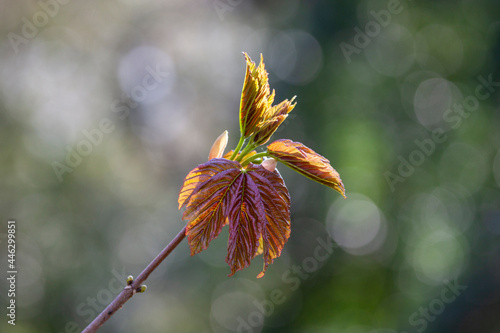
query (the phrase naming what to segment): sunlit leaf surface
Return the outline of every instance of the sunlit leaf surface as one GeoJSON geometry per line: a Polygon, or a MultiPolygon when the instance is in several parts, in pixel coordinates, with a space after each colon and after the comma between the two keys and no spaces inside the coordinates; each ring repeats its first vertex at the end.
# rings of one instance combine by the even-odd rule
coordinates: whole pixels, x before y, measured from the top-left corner
{"type": "Polygon", "coordinates": [[[281,140],[276,140],[267,147],[269,155],[298,172],[309,178],[334,189],[345,197],[345,189],[338,173],[330,164],[329,160],[299,142],[294,142],[287,139],[283,139],[281,140]]]}
{"type": "Polygon", "coordinates": [[[263,276],[267,267],[279,255],[290,234],[290,200],[287,188],[277,170],[272,172],[259,165],[249,164],[244,170],[238,162],[216,158],[199,166],[189,173],[180,192],[179,199],[180,206],[187,206],[182,218],[189,220],[186,232],[191,250],[192,255],[197,253],[207,248],[211,240],[218,236],[222,228],[228,220],[229,230],[228,252],[226,261],[231,268],[231,275],[240,270],[250,265],[250,261],[258,252],[260,239],[262,239],[262,252],[264,260],[264,267],[259,277],[263,276]]]}

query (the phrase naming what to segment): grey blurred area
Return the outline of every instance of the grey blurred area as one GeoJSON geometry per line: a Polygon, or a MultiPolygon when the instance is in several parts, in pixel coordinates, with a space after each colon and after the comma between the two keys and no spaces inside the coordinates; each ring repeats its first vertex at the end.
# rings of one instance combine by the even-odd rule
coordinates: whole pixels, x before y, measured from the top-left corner
{"type": "Polygon", "coordinates": [[[258,256],[248,268],[230,277],[226,262],[227,227],[205,252],[191,257],[185,240],[147,280],[147,292],[134,297],[103,326],[99,332],[289,332],[328,333],[500,332],[500,122],[499,111],[500,65],[500,7],[497,1],[333,0],[329,1],[151,0],[78,1],[74,0],[4,1],[0,1],[0,177],[1,332],[80,332],[121,291],[129,274],[136,276],[185,225],[176,198],[186,173],[206,160],[213,141],[225,130],[229,131],[228,152],[239,140],[238,110],[245,71],[244,51],[257,61],[262,53],[277,102],[297,95],[297,106],[271,140],[285,138],[302,142],[330,160],[346,186],[347,198],[278,165],[292,197],[292,232],[287,245],[263,278],[255,279],[263,266],[258,256]],[[8,220],[16,220],[16,326],[9,324],[8,309],[8,220]]]}

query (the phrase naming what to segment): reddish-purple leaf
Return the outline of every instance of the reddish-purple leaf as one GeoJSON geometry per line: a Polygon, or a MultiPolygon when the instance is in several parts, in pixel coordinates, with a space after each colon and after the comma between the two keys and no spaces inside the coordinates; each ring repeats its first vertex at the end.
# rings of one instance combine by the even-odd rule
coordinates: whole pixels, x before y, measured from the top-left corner
{"type": "MultiPolygon", "coordinates": [[[[225,159],[218,159],[222,160],[221,163],[214,163],[208,162],[200,165],[188,173],[185,179],[182,187],[180,191],[178,200],[179,208],[180,209],[188,203],[188,200],[191,196],[194,190],[213,176],[218,173],[228,168],[227,164],[223,162],[224,161],[229,161],[225,159]]],[[[239,165],[237,162],[232,162],[233,166],[234,164],[239,165]]]]}
{"type": "Polygon", "coordinates": [[[272,264],[275,258],[279,257],[284,246],[290,235],[290,199],[288,191],[282,178],[276,169],[272,172],[261,166],[255,166],[254,170],[251,174],[258,187],[264,205],[266,220],[262,228],[262,232],[264,267],[262,271],[258,276],[259,278],[263,276],[269,264],[272,264]]]}
{"type": "Polygon", "coordinates": [[[231,202],[229,214],[229,230],[228,253],[225,261],[231,266],[231,276],[238,270],[242,269],[250,265],[250,261],[254,256],[257,250],[262,226],[266,218],[261,196],[257,187],[249,173],[245,171],[237,179],[231,189],[231,202]]]}
{"type": "Polygon", "coordinates": [[[218,236],[223,226],[229,222],[228,254],[225,261],[231,266],[231,275],[240,270],[250,265],[250,261],[256,255],[261,237],[264,260],[264,268],[259,277],[263,276],[268,265],[281,254],[282,249],[290,234],[290,200],[288,192],[282,179],[276,169],[273,173],[262,166],[250,164],[245,168],[235,161],[215,158],[206,163],[199,166],[189,173],[184,186],[180,193],[179,202],[181,206],[187,205],[182,219],[189,220],[186,232],[192,255],[197,253],[207,248],[211,240],[218,236]]]}
{"type": "Polygon", "coordinates": [[[283,139],[272,142],[267,148],[269,155],[293,169],[309,178],[334,189],[345,197],[345,189],[338,173],[330,164],[329,160],[299,142],[294,142],[287,139],[283,139]]]}
{"type": "Polygon", "coordinates": [[[188,174],[185,184],[180,193],[179,201],[181,204],[181,196],[183,197],[181,206],[186,205],[186,210],[183,215],[183,219],[189,220],[186,231],[192,255],[206,249],[211,241],[218,236],[226,221],[229,196],[228,197],[229,190],[234,181],[240,173],[238,162],[215,158],[199,166],[188,174]]]}

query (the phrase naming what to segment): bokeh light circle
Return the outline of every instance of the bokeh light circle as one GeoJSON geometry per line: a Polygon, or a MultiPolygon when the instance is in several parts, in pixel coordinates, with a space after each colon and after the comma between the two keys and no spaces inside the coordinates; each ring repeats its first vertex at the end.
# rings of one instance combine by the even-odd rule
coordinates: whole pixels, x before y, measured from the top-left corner
{"type": "Polygon", "coordinates": [[[275,35],[271,41],[268,50],[269,57],[268,64],[269,68],[282,80],[291,84],[300,85],[308,83],[316,77],[323,66],[323,51],[318,41],[309,33],[299,30],[290,30],[281,32],[275,35]]]}
{"type": "Polygon", "coordinates": [[[459,89],[454,84],[443,78],[431,78],[421,82],[415,92],[413,103],[415,114],[419,122],[428,129],[439,127],[445,130],[450,126],[445,126],[444,116],[447,111],[452,108],[453,104],[462,99],[463,97],[459,89]]]}
{"type": "Polygon", "coordinates": [[[342,247],[346,252],[356,255],[364,255],[372,253],[379,249],[385,240],[387,229],[386,222],[380,210],[370,199],[363,195],[359,194],[350,194],[347,201],[342,200],[341,205],[338,200],[332,204],[327,217],[328,232],[338,245],[342,247]]]}
{"type": "Polygon", "coordinates": [[[400,92],[402,105],[409,116],[417,120],[416,115],[414,109],[414,100],[415,94],[417,90],[422,82],[429,79],[440,78],[441,76],[435,72],[427,71],[415,71],[408,74],[400,85],[400,92]]]}
{"type": "Polygon", "coordinates": [[[417,276],[423,282],[432,285],[438,285],[443,283],[443,281],[455,278],[461,274],[467,262],[469,253],[469,249],[465,242],[463,242],[453,235],[444,231],[438,230],[427,235],[426,237],[422,238],[413,252],[410,260],[417,276]]]}

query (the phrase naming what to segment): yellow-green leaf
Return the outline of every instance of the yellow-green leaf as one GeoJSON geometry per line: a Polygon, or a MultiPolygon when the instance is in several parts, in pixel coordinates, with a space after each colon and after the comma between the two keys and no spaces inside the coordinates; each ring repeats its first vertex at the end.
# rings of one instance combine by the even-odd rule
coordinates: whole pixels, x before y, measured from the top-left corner
{"type": "Polygon", "coordinates": [[[265,114],[271,106],[274,100],[274,90],[271,94],[268,82],[268,74],[265,69],[262,54],[260,63],[257,67],[248,55],[249,54],[244,53],[246,64],[246,71],[244,83],[241,95],[240,108],[240,128],[244,137],[249,137],[254,131],[256,126],[262,121],[265,114]]]}

